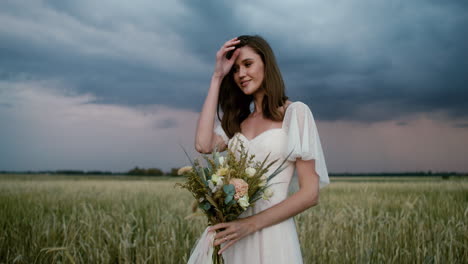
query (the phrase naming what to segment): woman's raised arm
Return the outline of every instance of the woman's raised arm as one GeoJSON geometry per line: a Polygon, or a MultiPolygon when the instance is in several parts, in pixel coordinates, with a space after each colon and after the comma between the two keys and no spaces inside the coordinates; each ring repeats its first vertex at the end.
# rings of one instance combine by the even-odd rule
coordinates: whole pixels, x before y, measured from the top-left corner
{"type": "Polygon", "coordinates": [[[198,121],[195,140],[195,147],[198,152],[207,154],[212,152],[215,145],[218,145],[218,148],[225,148],[224,143],[221,137],[214,132],[214,121],[218,100],[219,90],[222,79],[213,75],[207,97],[206,98],[198,121]]]}
{"type": "Polygon", "coordinates": [[[211,153],[216,145],[221,152],[227,147],[222,138],[213,132],[214,128],[214,122],[218,101],[220,86],[224,77],[230,70],[239,53],[237,49],[229,60],[226,57],[226,53],[231,50],[235,49],[235,45],[240,41],[234,38],[225,43],[216,54],[216,63],[208,93],[198,120],[195,141],[195,149],[201,153],[211,153]]]}

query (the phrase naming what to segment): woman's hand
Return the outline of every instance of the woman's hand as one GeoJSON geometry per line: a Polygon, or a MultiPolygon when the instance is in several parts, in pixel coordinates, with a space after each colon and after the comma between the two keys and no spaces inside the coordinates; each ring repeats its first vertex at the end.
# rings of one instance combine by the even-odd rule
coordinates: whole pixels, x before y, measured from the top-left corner
{"type": "Polygon", "coordinates": [[[256,231],[254,219],[253,217],[246,217],[248,218],[243,218],[230,222],[223,223],[217,224],[213,226],[208,230],[209,232],[221,229],[225,229],[222,231],[220,231],[216,234],[213,246],[215,246],[228,242],[221,249],[217,254],[222,254],[225,250],[242,238],[256,231]]]}
{"type": "Polygon", "coordinates": [[[226,53],[234,49],[235,49],[235,45],[236,45],[241,41],[236,38],[230,40],[225,43],[219,50],[216,54],[216,63],[214,72],[214,76],[218,77],[222,79],[231,69],[239,53],[239,50],[235,50],[232,57],[229,59],[226,58],[226,53]]]}

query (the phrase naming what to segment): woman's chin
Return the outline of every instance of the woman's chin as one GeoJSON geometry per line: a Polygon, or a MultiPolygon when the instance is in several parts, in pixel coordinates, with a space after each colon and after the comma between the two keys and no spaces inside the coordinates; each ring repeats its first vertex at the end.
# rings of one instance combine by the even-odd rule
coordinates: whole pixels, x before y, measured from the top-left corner
{"type": "Polygon", "coordinates": [[[250,94],[250,90],[246,87],[240,87],[240,89],[243,93],[247,95],[250,94]]]}
{"type": "Polygon", "coordinates": [[[258,89],[252,88],[248,86],[246,87],[242,87],[240,88],[244,94],[249,95],[251,95],[255,93],[258,89]]]}

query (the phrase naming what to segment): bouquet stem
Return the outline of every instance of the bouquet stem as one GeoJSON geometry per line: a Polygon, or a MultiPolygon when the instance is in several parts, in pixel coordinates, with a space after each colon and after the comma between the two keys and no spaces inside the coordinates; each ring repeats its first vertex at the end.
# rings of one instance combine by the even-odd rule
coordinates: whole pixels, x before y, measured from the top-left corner
{"type": "Polygon", "coordinates": [[[212,258],[213,256],[212,262],[213,260],[213,264],[224,264],[224,260],[221,254],[218,254],[218,253],[221,248],[221,246],[219,245],[214,247],[213,255],[212,258]]]}

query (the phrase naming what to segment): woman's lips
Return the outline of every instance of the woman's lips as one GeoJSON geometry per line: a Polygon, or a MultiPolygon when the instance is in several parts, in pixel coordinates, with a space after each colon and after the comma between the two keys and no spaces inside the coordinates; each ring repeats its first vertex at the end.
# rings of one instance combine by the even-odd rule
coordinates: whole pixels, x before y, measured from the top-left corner
{"type": "Polygon", "coordinates": [[[241,82],[241,86],[244,87],[245,87],[249,84],[250,80],[246,81],[241,82]]]}

